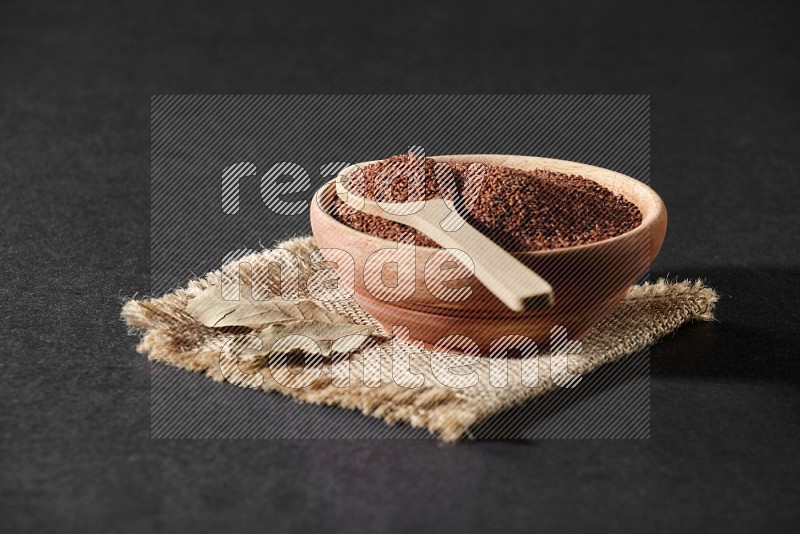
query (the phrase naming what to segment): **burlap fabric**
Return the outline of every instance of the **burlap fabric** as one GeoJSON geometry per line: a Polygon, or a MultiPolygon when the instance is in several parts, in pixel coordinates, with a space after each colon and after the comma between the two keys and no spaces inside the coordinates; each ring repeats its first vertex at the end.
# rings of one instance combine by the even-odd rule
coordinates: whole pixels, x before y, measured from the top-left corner
{"type": "MultiPolygon", "coordinates": [[[[567,361],[542,352],[536,357],[508,359],[506,379],[491,377],[489,359],[485,357],[470,367],[478,373],[478,382],[462,389],[441,384],[432,366],[431,354],[398,339],[392,339],[379,327],[377,333],[386,336],[383,341],[366,345],[361,351],[335,360],[319,361],[312,368],[320,375],[308,385],[297,387],[300,378],[308,378],[309,364],[303,357],[283,358],[281,367],[270,367],[270,361],[263,358],[239,363],[239,374],[221,364],[220,348],[243,332],[206,328],[184,311],[188,301],[224,274],[239,273],[239,262],[256,266],[267,261],[266,253],[252,255],[189,283],[187,287],[159,298],[129,301],[124,306],[122,316],[131,329],[141,334],[138,351],[154,361],[201,373],[212,379],[238,382],[238,386],[255,387],[288,395],[305,402],[333,405],[357,410],[390,423],[403,423],[424,428],[448,442],[465,436],[470,426],[505,409],[544,394],[569,381],[570,377],[586,374],[600,366],[644,349],[688,321],[713,319],[713,309],[717,299],[715,291],[698,281],[671,283],[664,280],[632,287],[623,301],[583,339],[580,353],[570,353],[567,361]],[[392,358],[409,363],[411,371],[422,375],[424,382],[399,383],[392,373],[392,358]],[[569,361],[566,368],[551,370],[551,363],[569,361]],[[349,360],[349,376],[340,373],[348,367],[342,358],[349,360]]],[[[312,237],[304,237],[285,242],[275,247],[290,250],[300,259],[301,281],[319,266],[309,260],[309,253],[317,249],[312,237]]],[[[361,324],[378,325],[354,300],[323,305],[361,324]]],[[[253,284],[275,284],[275,279],[252,279],[253,284]]]]}

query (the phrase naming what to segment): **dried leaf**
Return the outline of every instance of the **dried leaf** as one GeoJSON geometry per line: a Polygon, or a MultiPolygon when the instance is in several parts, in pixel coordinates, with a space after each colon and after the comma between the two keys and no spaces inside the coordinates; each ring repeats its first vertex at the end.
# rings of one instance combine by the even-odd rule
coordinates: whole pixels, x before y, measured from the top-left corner
{"type": "Polygon", "coordinates": [[[223,299],[220,285],[210,285],[187,303],[186,311],[205,326],[216,327],[245,326],[255,330],[272,323],[299,320],[314,320],[326,323],[343,324],[352,323],[348,319],[326,309],[310,300],[289,301],[277,296],[262,300],[253,299],[250,286],[242,285],[240,299],[235,301],[223,299]]]}
{"type": "Polygon", "coordinates": [[[255,334],[261,339],[263,345],[258,354],[268,354],[272,352],[285,353],[299,351],[309,354],[321,354],[326,357],[332,352],[346,353],[360,347],[373,332],[376,327],[365,325],[328,323],[315,320],[300,320],[273,324],[268,326],[255,334]]]}
{"type": "Polygon", "coordinates": [[[350,319],[327,309],[317,304],[311,300],[301,300],[296,302],[297,307],[302,315],[303,319],[335,324],[353,324],[350,319]]]}
{"type": "Polygon", "coordinates": [[[218,328],[240,326],[250,327],[263,343],[261,350],[247,350],[240,355],[246,359],[258,357],[272,352],[285,353],[300,351],[310,354],[321,354],[327,357],[332,351],[345,353],[360,347],[376,327],[355,324],[349,319],[327,309],[308,299],[289,301],[277,296],[262,301],[252,298],[252,287],[242,284],[239,298],[236,302],[223,299],[220,285],[210,285],[187,303],[186,311],[205,326],[218,328]]]}

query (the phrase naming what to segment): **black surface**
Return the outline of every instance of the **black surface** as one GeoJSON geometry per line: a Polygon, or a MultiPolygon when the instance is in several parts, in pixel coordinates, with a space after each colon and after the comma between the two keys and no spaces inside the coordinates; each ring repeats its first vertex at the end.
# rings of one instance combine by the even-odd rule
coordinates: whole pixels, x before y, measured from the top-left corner
{"type": "Polygon", "coordinates": [[[137,3],[122,7],[92,2],[79,11],[62,4],[25,1],[0,6],[0,193],[2,213],[2,358],[0,362],[0,523],[5,531],[260,530],[264,531],[557,530],[789,530],[798,519],[798,345],[796,335],[800,245],[796,201],[799,195],[797,10],[788,3],[666,4],[643,11],[636,3],[602,3],[434,8],[329,5],[306,9],[297,2],[278,7],[259,3],[240,11],[222,3],[190,10],[137,3]],[[652,175],[670,211],[670,229],[654,273],[704,277],[725,296],[719,306],[719,322],[688,327],[652,349],[651,439],[630,441],[494,441],[441,446],[429,441],[150,440],[150,366],[137,354],[118,317],[121,300],[149,288],[149,97],[156,93],[307,93],[311,92],[574,93],[648,93],[652,95],[652,175]]]}

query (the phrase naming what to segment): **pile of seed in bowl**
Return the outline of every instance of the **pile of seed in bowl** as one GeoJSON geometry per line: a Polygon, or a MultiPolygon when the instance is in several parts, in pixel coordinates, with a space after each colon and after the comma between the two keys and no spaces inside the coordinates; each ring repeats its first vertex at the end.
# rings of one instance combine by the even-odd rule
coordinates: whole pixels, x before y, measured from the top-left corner
{"type": "MultiPolygon", "coordinates": [[[[396,156],[365,166],[350,176],[346,187],[358,195],[384,202],[404,202],[438,197],[458,199],[456,204],[462,206],[462,215],[474,226],[509,251],[554,249],[593,243],[622,234],[639,226],[643,216],[634,204],[595,182],[578,176],[538,169],[530,171],[495,165],[461,163],[439,164],[430,158],[409,154],[396,156]]],[[[396,222],[365,214],[348,206],[334,195],[333,205],[329,209],[333,216],[348,226],[365,233],[391,240],[414,237],[417,245],[435,247],[439,246],[428,237],[396,222]]]]}

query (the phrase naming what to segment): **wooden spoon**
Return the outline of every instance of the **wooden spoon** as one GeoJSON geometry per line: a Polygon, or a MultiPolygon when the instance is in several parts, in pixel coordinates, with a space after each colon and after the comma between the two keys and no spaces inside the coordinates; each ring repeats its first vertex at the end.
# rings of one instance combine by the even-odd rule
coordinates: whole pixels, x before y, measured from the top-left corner
{"type": "Polygon", "coordinates": [[[360,196],[347,189],[348,173],[355,168],[344,169],[336,181],[336,188],[339,198],[351,207],[364,213],[400,223],[424,233],[444,248],[460,249],[470,256],[474,263],[476,278],[501,301],[513,311],[532,311],[554,305],[553,292],[550,284],[464,220],[443,198],[397,203],[380,202],[360,196]]]}

